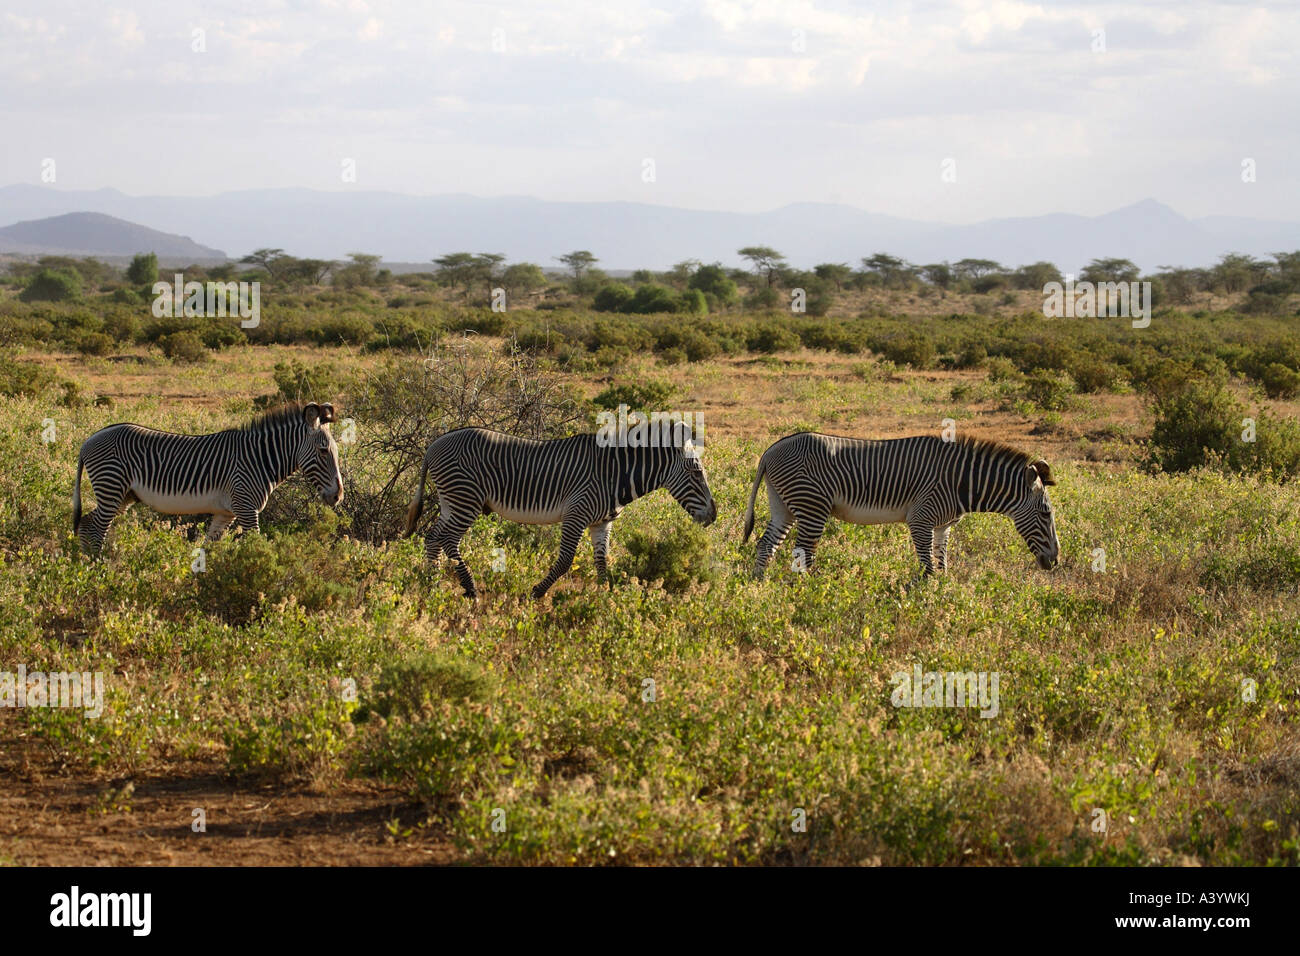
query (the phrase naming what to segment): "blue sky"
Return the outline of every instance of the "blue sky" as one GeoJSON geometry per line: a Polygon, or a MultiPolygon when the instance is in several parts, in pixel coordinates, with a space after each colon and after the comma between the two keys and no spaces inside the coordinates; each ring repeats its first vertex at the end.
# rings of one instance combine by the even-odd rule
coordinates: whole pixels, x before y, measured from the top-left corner
{"type": "Polygon", "coordinates": [[[1294,4],[974,2],[847,3],[710,0],[701,3],[577,2],[400,3],[371,0],[103,3],[6,0],[0,6],[0,183],[40,182],[43,159],[55,159],[56,189],[115,187],[131,193],[208,194],[230,189],[291,186],[641,202],[753,212],[797,201],[840,202],[895,216],[956,222],[1060,211],[1095,214],[1152,196],[1191,216],[1218,214],[1300,219],[1299,12],[1294,4]],[[1241,182],[1244,160],[1254,161],[1255,182],[1241,182]],[[344,160],[354,160],[355,181],[343,181],[344,160]]]}

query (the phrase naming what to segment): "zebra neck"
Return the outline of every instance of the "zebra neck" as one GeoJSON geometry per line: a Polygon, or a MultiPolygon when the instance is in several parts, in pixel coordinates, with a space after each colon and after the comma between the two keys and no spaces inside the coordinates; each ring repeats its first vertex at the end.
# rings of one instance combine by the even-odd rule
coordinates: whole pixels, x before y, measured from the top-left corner
{"type": "Polygon", "coordinates": [[[248,433],[249,446],[247,450],[251,471],[273,488],[284,481],[297,470],[295,455],[297,435],[294,430],[280,428],[255,431],[248,433]]]}
{"type": "Polygon", "coordinates": [[[1015,502],[1015,490],[1012,476],[1008,475],[1003,463],[975,454],[963,466],[964,478],[959,484],[963,491],[960,502],[965,512],[1007,513],[1015,502]]]}
{"type": "Polygon", "coordinates": [[[627,448],[625,460],[621,463],[618,500],[621,505],[626,505],[633,500],[659,488],[664,484],[667,462],[666,449],[654,447],[627,448]]]}

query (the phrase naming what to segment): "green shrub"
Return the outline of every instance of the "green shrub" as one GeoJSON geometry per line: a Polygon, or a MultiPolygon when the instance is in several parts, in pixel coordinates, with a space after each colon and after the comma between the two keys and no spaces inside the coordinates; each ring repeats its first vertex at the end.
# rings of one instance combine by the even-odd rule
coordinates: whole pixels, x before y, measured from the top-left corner
{"type": "Polygon", "coordinates": [[[0,355],[0,395],[34,397],[56,381],[56,376],[50,369],[33,362],[19,361],[7,356],[0,355]]]}
{"type": "Polygon", "coordinates": [[[45,268],[35,273],[24,288],[19,297],[22,302],[65,302],[74,301],[80,297],[82,280],[79,274],[72,270],[58,270],[45,268]]]}
{"type": "Polygon", "coordinates": [[[622,404],[633,410],[664,410],[674,391],[673,386],[664,382],[648,381],[643,383],[633,383],[609,386],[592,400],[598,407],[615,411],[622,404]]]}
{"type": "Polygon", "coordinates": [[[1282,364],[1275,362],[1266,367],[1260,376],[1260,380],[1269,398],[1276,399],[1291,399],[1300,394],[1300,373],[1282,364]]]}
{"type": "Polygon", "coordinates": [[[680,298],[670,289],[655,285],[644,285],[638,288],[623,307],[622,311],[635,314],[674,313],[678,311],[681,303],[680,298]]]}
{"type": "Polygon", "coordinates": [[[1150,443],[1151,461],[1166,471],[1183,471],[1213,463],[1217,459],[1221,460],[1240,459],[1243,427],[1244,408],[1231,394],[1222,382],[1205,379],[1193,379],[1172,395],[1157,401],[1155,422],[1150,443]]]}
{"type": "Polygon", "coordinates": [[[178,331],[159,338],[158,343],[165,355],[174,361],[184,363],[196,363],[210,360],[210,353],[200,337],[192,331],[178,331]]]}
{"type": "Polygon", "coordinates": [[[320,611],[335,603],[342,603],[354,587],[354,571],[348,567],[343,544],[330,536],[330,523],[326,521],[309,532],[237,534],[209,547],[206,559],[206,570],[194,575],[199,601],[207,612],[232,624],[242,624],[258,618],[266,609],[291,598],[308,612],[320,611]]]}
{"type": "Polygon", "coordinates": [[[641,529],[634,530],[624,539],[629,557],[618,565],[620,575],[627,574],[647,582],[662,581],[664,589],[671,594],[683,593],[698,583],[713,580],[712,566],[708,558],[708,539],[706,533],[694,522],[683,521],[672,524],[666,535],[653,534],[641,529]]]}
{"type": "Polygon", "coordinates": [[[874,341],[871,345],[872,349],[896,364],[908,365],[916,369],[927,369],[933,364],[936,352],[934,340],[928,335],[923,333],[909,333],[893,337],[874,341]]]}
{"type": "Polygon", "coordinates": [[[494,696],[497,680],[466,658],[438,651],[421,651],[405,659],[385,666],[366,703],[357,712],[354,719],[361,723],[374,714],[389,719],[393,717],[419,718],[429,703],[446,699],[484,701],[494,696]]]}
{"type": "Polygon", "coordinates": [[[747,337],[746,346],[750,351],[768,354],[798,350],[802,344],[800,337],[790,328],[777,322],[764,322],[756,325],[747,337]]]}
{"type": "Polygon", "coordinates": [[[1076,390],[1074,380],[1066,373],[1043,369],[1036,369],[1027,376],[1021,387],[1021,395],[1039,408],[1048,411],[1059,411],[1067,408],[1071,396],[1076,390]]]}
{"type": "Polygon", "coordinates": [[[77,351],[86,355],[102,356],[115,352],[116,344],[113,338],[101,332],[89,332],[82,335],[78,340],[76,346],[77,351]]]}

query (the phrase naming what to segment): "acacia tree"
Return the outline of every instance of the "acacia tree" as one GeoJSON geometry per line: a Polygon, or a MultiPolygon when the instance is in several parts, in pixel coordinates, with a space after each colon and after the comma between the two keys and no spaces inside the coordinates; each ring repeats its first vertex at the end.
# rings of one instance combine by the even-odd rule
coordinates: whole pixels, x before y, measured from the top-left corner
{"type": "Polygon", "coordinates": [[[1125,258],[1096,258],[1081,270],[1080,280],[1093,283],[1112,282],[1130,282],[1137,281],[1139,274],[1139,270],[1136,264],[1125,258]]]}
{"type": "Polygon", "coordinates": [[[512,264],[503,271],[501,278],[501,283],[511,298],[532,293],[536,290],[544,288],[547,284],[547,279],[541,268],[536,264],[524,262],[512,264]]]}
{"type": "Polygon", "coordinates": [[[573,273],[575,287],[580,286],[584,276],[599,260],[590,251],[582,250],[577,250],[561,256],[557,256],[556,259],[566,265],[573,273]]]}
{"type": "Polygon", "coordinates": [[[1003,267],[997,261],[988,259],[964,258],[953,264],[953,268],[957,275],[964,279],[973,281],[986,275],[1004,272],[1003,267]]]}
{"type": "Polygon", "coordinates": [[[767,286],[772,287],[776,273],[784,264],[785,256],[769,246],[749,246],[738,250],[738,255],[750,261],[756,273],[765,276],[767,286]]]}
{"type": "Polygon", "coordinates": [[[844,283],[852,277],[852,269],[847,263],[823,263],[814,267],[814,273],[818,278],[834,284],[837,291],[842,291],[844,283]]]}
{"type": "Polygon", "coordinates": [[[904,288],[908,286],[913,275],[913,268],[905,260],[883,253],[877,253],[861,260],[865,273],[878,279],[880,285],[886,288],[904,288]]]}
{"type": "Polygon", "coordinates": [[[272,280],[278,280],[291,258],[281,248],[260,248],[238,260],[243,264],[257,265],[265,271],[272,280]]]}

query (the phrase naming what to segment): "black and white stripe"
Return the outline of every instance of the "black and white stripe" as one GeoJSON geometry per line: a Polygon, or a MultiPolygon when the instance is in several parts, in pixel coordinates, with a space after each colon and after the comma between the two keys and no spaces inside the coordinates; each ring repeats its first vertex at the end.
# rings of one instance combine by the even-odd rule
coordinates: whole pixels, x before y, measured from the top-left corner
{"type": "Polygon", "coordinates": [[[89,553],[98,553],[113,518],[137,500],[165,514],[213,514],[207,538],[216,541],[233,522],[248,530],[259,530],[259,515],[273,489],[298,470],[315,485],[323,501],[336,506],[343,497],[337,446],[327,427],[336,418],[333,405],[311,403],[280,408],[241,428],[203,435],[176,434],[128,423],[110,425],[90,436],[81,447],[73,496],[73,528],[89,553]],[[88,472],[98,505],[82,521],[80,488],[83,471],[88,472]]]}
{"type": "Polygon", "coordinates": [[[432,476],[440,512],[425,538],[426,557],[434,562],[441,551],[455,563],[457,574],[468,597],[476,596],[475,582],[459,551],[459,541],[479,515],[492,513],[523,524],[561,524],[561,552],[545,577],[533,588],[533,598],[540,598],[570,568],[584,529],[590,534],[599,579],[608,581],[607,556],[611,523],[630,501],[664,487],[697,522],[708,526],[716,517],[716,507],[703,469],[689,439],[689,429],[680,425],[671,442],[655,447],[629,447],[601,444],[594,433],[541,442],[480,428],[457,429],[438,438],[428,445],[416,493],[409,508],[406,533],[413,534],[422,511],[426,476],[432,476]]]}
{"type": "Polygon", "coordinates": [[[812,570],[816,547],[829,517],[860,524],[906,522],[924,573],[946,569],[948,532],[967,512],[996,512],[1009,516],[1044,570],[1053,567],[1060,555],[1053,511],[1044,487],[1054,484],[1048,464],[1001,443],[971,437],[949,442],[936,437],[922,436],[890,440],[864,440],[801,432],[776,441],[761,457],[747,510],[744,538],[747,542],[754,526],[754,506],[758,489],[766,477],[770,510],[769,525],[758,542],[755,575],[761,578],[772,555],[797,522],[796,542],[806,570],[812,570]]]}

